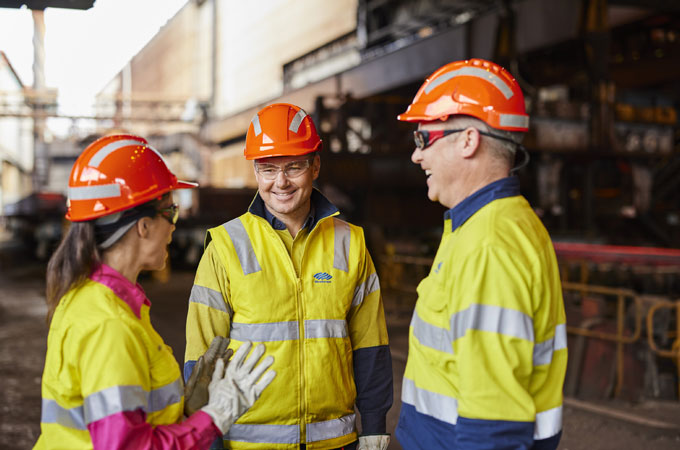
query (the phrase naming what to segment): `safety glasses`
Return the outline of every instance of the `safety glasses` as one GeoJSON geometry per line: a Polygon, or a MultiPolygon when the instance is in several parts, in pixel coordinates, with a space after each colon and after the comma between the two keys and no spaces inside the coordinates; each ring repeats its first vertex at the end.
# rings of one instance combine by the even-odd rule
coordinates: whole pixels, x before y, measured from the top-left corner
{"type": "Polygon", "coordinates": [[[449,130],[433,130],[429,131],[425,130],[418,130],[414,131],[414,139],[415,145],[419,150],[424,150],[430,146],[439,139],[452,134],[464,131],[466,129],[451,129],[449,130]]]}
{"type": "Polygon", "coordinates": [[[166,219],[170,224],[176,224],[179,216],[179,204],[174,203],[166,208],[157,209],[156,212],[166,219]]]}
{"type": "Polygon", "coordinates": [[[277,165],[264,163],[265,164],[255,163],[255,170],[263,179],[270,181],[275,180],[280,172],[282,172],[286,178],[295,178],[300,176],[308,170],[312,163],[312,159],[303,159],[305,160],[296,161],[289,163],[282,167],[277,165]]]}

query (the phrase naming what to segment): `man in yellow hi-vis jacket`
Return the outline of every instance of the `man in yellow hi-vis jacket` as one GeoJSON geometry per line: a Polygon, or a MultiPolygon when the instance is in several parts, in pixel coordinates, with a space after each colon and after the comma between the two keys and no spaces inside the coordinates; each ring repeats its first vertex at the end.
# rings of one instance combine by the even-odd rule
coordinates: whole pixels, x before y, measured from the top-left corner
{"type": "Polygon", "coordinates": [[[278,376],[259,403],[268,406],[252,409],[237,422],[224,437],[227,447],[237,449],[345,449],[384,450],[390,440],[386,432],[386,414],[392,403],[392,368],[378,277],[366,247],[362,229],[337,218],[339,210],[311,185],[319,175],[321,141],[310,116],[297,106],[273,103],[254,115],[247,132],[245,158],[253,161],[259,191],[245,214],[207,232],[205,251],[198,268],[190,299],[186,330],[185,378],[189,376],[195,362],[216,335],[229,337],[234,347],[243,341],[266,342],[269,354],[273,355],[278,376]],[[355,426],[355,404],[361,416],[362,436],[358,437],[355,426]]]}
{"type": "Polygon", "coordinates": [[[505,69],[489,61],[474,59],[446,64],[427,79],[400,120],[418,123],[412,160],[426,172],[429,199],[450,208],[445,214],[443,236],[429,275],[418,285],[418,298],[410,327],[408,359],[402,386],[402,405],[396,436],[405,449],[556,449],[562,429],[562,390],[567,361],[565,314],[557,263],[549,235],[525,199],[520,195],[518,179],[512,175],[516,149],[523,150],[523,164],[529,160],[520,140],[528,125],[523,96],[518,83],[505,69]]]}

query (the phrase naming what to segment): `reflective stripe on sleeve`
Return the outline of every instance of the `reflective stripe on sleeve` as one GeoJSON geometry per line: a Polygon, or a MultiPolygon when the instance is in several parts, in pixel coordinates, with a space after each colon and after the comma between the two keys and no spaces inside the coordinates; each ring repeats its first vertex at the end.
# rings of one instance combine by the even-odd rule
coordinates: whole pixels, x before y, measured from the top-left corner
{"type": "Polygon", "coordinates": [[[334,262],[333,267],[336,269],[349,272],[349,262],[348,264],[350,245],[350,228],[348,224],[340,219],[334,218],[334,262]]]}
{"type": "Polygon", "coordinates": [[[114,386],[94,393],[85,398],[84,403],[85,422],[89,424],[114,414],[125,411],[133,411],[137,409],[141,409],[148,413],[160,411],[170,405],[180,402],[183,394],[183,387],[179,378],[173,382],[148,392],[138,385],[126,386],[114,386]]]}
{"type": "Polygon", "coordinates": [[[305,320],[305,338],[343,338],[348,336],[347,329],[347,324],[345,320],[305,320]]]}
{"type": "Polygon", "coordinates": [[[224,435],[224,439],[228,440],[255,443],[286,444],[298,444],[299,440],[300,430],[298,425],[268,425],[238,424],[232,425],[227,434],[224,435]]]}
{"type": "Polygon", "coordinates": [[[146,408],[146,412],[149,413],[160,411],[170,405],[178,403],[182,400],[183,392],[183,384],[180,377],[174,381],[164,386],[153,390],[149,393],[148,404],[146,408]]]}
{"type": "Polygon", "coordinates": [[[120,197],[121,193],[119,184],[115,183],[114,184],[98,185],[74,187],[68,187],[68,198],[71,200],[90,200],[106,198],[120,197]]]}
{"type": "Polygon", "coordinates": [[[298,131],[303,119],[307,116],[306,112],[304,110],[300,109],[295,115],[291,121],[289,128],[289,130],[295,133],[298,133],[298,131]]]}
{"type": "Polygon", "coordinates": [[[520,115],[510,114],[500,114],[499,122],[501,126],[508,127],[529,128],[529,117],[520,115]]]}
{"type": "Polygon", "coordinates": [[[519,311],[498,306],[492,305],[472,304],[466,309],[452,315],[450,321],[451,330],[454,341],[465,336],[468,330],[474,330],[492,332],[527,340],[533,342],[534,340],[533,321],[529,316],[519,311]]]}
{"type": "Polygon", "coordinates": [[[418,412],[435,418],[449,424],[456,425],[458,416],[458,405],[456,399],[423,389],[417,387],[414,381],[404,377],[402,387],[402,401],[414,406],[418,412]]]}
{"type": "Polygon", "coordinates": [[[221,292],[199,285],[193,285],[190,296],[189,303],[195,303],[202,304],[214,309],[224,312],[232,316],[232,312],[227,303],[225,302],[221,292]]]}
{"type": "Polygon", "coordinates": [[[555,327],[555,333],[554,337],[543,342],[535,344],[533,354],[533,365],[538,366],[551,363],[553,354],[555,351],[567,348],[567,341],[566,324],[560,324],[555,327]]]}
{"type": "Polygon", "coordinates": [[[545,439],[557,435],[562,428],[562,406],[560,406],[549,410],[537,413],[536,417],[534,435],[534,439],[545,439]]]}
{"type": "Polygon", "coordinates": [[[482,79],[487,81],[497,88],[504,96],[506,99],[510,99],[514,95],[510,86],[507,85],[502,79],[492,72],[480,68],[472,67],[465,67],[460,69],[445,73],[441,75],[430,83],[429,83],[425,89],[425,93],[428,93],[441,84],[449,80],[458,76],[470,76],[482,79]]]}
{"type": "Polygon", "coordinates": [[[41,423],[51,423],[60,425],[66,427],[81,430],[86,430],[86,426],[82,406],[67,409],[62,407],[54,400],[42,398],[41,423]]]}
{"type": "Polygon", "coordinates": [[[354,297],[352,302],[352,306],[357,306],[361,304],[366,296],[376,291],[380,288],[379,281],[377,273],[372,273],[374,274],[369,275],[366,281],[358,286],[355,290],[354,297]]]}
{"type": "Polygon", "coordinates": [[[340,437],[352,433],[355,428],[355,414],[351,414],[346,416],[335,419],[307,424],[306,431],[306,436],[307,442],[315,442],[340,437]]]}
{"type": "Polygon", "coordinates": [[[299,339],[298,322],[294,321],[286,322],[262,323],[252,324],[233,322],[231,326],[230,334],[230,338],[242,341],[253,341],[258,342],[277,341],[292,340],[299,339]]]}
{"type": "Polygon", "coordinates": [[[239,217],[228,222],[223,225],[231,239],[240,262],[244,275],[246,275],[260,271],[261,269],[248,234],[239,217]]]}
{"type": "Polygon", "coordinates": [[[411,323],[413,334],[418,340],[420,344],[443,352],[453,354],[453,350],[450,337],[449,330],[425,322],[418,314],[417,309],[413,315],[411,323]]]}

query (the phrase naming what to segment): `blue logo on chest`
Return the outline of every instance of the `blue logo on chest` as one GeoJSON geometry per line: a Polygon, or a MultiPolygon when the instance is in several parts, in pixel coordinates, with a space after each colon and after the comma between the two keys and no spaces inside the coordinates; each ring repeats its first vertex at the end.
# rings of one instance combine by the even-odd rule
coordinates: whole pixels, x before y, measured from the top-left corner
{"type": "Polygon", "coordinates": [[[332,276],[330,274],[323,272],[319,272],[315,274],[314,273],[313,277],[315,281],[313,282],[318,283],[331,283],[332,276]]]}

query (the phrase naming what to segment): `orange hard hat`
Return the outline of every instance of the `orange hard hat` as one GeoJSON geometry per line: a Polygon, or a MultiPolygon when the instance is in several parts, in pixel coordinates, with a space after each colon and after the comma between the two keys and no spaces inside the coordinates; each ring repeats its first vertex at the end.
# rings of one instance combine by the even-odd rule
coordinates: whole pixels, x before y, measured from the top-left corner
{"type": "Polygon", "coordinates": [[[438,69],[424,82],[406,111],[398,116],[400,121],[417,122],[433,121],[437,119],[447,120],[450,115],[468,115],[480,119],[493,128],[510,131],[524,132],[528,131],[529,117],[525,111],[524,97],[518,83],[512,75],[502,67],[492,62],[480,59],[471,59],[450,63],[438,69]]]}
{"type": "Polygon", "coordinates": [[[281,156],[293,156],[304,155],[319,150],[321,145],[321,141],[311,117],[301,108],[292,104],[276,103],[267,106],[258,112],[253,118],[248,128],[244,153],[247,160],[281,156]]]}
{"type": "Polygon", "coordinates": [[[77,159],[73,167],[69,178],[67,219],[74,222],[87,221],[131,208],[159,197],[172,190],[198,187],[196,183],[181,181],[170,171],[159,152],[149,145],[145,139],[134,135],[118,134],[103,137],[90,144],[77,159]]]}

